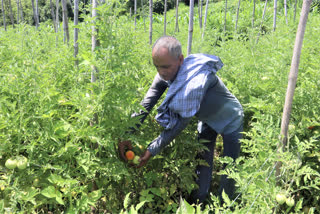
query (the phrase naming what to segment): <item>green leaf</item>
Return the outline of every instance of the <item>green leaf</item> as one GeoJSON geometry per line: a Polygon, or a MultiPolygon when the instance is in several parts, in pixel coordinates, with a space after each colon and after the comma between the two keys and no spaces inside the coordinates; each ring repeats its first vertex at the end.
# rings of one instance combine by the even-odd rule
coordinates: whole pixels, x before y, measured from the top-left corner
{"type": "Polygon", "coordinates": [[[48,186],[48,187],[42,190],[41,193],[43,195],[48,198],[55,198],[56,196],[56,191],[54,186],[48,186]]]}
{"type": "Polygon", "coordinates": [[[184,214],[186,213],[191,214],[195,213],[195,210],[187,201],[186,202],[184,198],[183,200],[181,196],[180,199],[180,205],[178,209],[177,210],[176,214],[184,214]]]}
{"type": "Polygon", "coordinates": [[[231,205],[231,201],[228,196],[223,189],[222,196],[222,197],[226,205],[229,206],[231,205]]]}
{"type": "Polygon", "coordinates": [[[131,193],[130,191],[125,197],[124,202],[123,204],[125,209],[127,209],[131,202],[131,201],[130,197],[131,193]]]}

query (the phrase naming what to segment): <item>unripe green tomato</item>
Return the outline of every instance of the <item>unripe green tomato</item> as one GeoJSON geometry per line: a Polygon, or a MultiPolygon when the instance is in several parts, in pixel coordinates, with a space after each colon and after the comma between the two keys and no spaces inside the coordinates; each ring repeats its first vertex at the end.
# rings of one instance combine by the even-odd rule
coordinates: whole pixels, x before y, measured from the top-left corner
{"type": "Polygon", "coordinates": [[[22,170],[26,168],[27,167],[27,163],[28,159],[26,157],[22,156],[20,157],[19,157],[17,161],[17,165],[18,169],[22,170]]]}
{"type": "Polygon", "coordinates": [[[9,169],[14,169],[17,165],[17,160],[15,159],[10,158],[5,162],[5,166],[9,169]]]}
{"type": "Polygon", "coordinates": [[[287,206],[291,207],[295,205],[293,204],[295,203],[294,199],[290,197],[291,198],[287,198],[286,201],[287,206]]]}
{"type": "Polygon", "coordinates": [[[286,196],[284,194],[278,193],[276,196],[276,201],[281,205],[285,203],[286,201],[286,196]]]}
{"type": "Polygon", "coordinates": [[[137,165],[140,164],[140,160],[139,162],[140,156],[136,155],[133,160],[133,163],[137,165]]]}

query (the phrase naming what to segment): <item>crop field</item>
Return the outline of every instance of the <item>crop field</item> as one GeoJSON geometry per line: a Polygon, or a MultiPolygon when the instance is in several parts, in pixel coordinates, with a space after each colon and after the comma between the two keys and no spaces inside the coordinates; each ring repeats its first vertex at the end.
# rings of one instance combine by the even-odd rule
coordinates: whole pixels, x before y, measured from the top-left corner
{"type": "MultiPolygon", "coordinates": [[[[293,51],[302,3],[298,0],[296,17],[294,21],[294,1],[288,2],[287,24],[283,2],[278,2],[277,25],[273,30],[273,2],[268,2],[263,20],[264,1],[258,1],[255,5],[255,21],[252,27],[252,1],[242,1],[236,31],[235,27],[238,1],[228,1],[225,30],[225,1],[209,2],[206,26],[199,28],[198,3],[194,7],[195,13],[192,46],[192,53],[205,53],[219,56],[225,65],[217,74],[243,106],[245,117],[244,131],[241,143],[241,155],[235,162],[222,156],[223,152],[222,139],[218,137],[215,150],[213,178],[208,199],[204,205],[189,204],[186,200],[191,191],[197,187],[194,180],[197,154],[203,147],[196,139],[196,119],[158,155],[152,158],[144,168],[134,168],[121,161],[117,149],[118,140],[132,140],[135,153],[141,155],[150,142],[158,136],[162,129],[154,119],[159,102],[135,134],[127,131],[137,122],[138,118],[131,118],[131,114],[141,109],[140,103],[147,91],[157,71],[152,62],[149,40],[149,28],[148,5],[144,7],[144,16],[138,15],[135,26],[134,17],[124,12],[121,4],[106,3],[98,7],[99,16],[94,23],[89,14],[81,14],[81,21],[77,27],[69,19],[70,41],[65,43],[62,22],[56,33],[51,20],[42,21],[38,27],[25,23],[0,28],[0,213],[312,213],[320,213],[320,19],[320,14],[317,5],[313,5],[309,13],[302,49],[290,120],[288,142],[283,150],[279,151],[280,129],[293,51]],[[230,199],[223,193],[224,203],[220,204],[217,192],[220,176],[225,174],[236,181],[236,199],[230,199]],[[79,28],[79,54],[74,57],[73,30],[79,28]],[[92,51],[92,25],[99,29],[96,36],[100,44],[92,51]],[[276,178],[276,164],[279,160],[282,164],[280,174],[276,178]],[[90,81],[92,73],[98,78],[95,82],[90,81]]],[[[183,53],[187,57],[189,7],[181,2],[179,6],[179,32],[175,30],[176,12],[174,8],[166,13],[166,34],[174,36],[182,43],[183,53]]],[[[164,33],[164,14],[153,13],[152,43],[164,33]]]]}

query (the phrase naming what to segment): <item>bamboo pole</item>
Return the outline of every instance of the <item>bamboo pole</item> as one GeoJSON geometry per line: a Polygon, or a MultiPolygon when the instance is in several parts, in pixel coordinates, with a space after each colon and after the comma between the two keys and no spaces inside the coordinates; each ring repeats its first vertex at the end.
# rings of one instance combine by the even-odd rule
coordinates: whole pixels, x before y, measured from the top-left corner
{"type": "Polygon", "coordinates": [[[52,19],[55,31],[56,32],[57,32],[57,28],[55,18],[54,10],[52,0],[50,0],[50,4],[51,12],[52,19]]]}
{"type": "Polygon", "coordinates": [[[239,15],[240,5],[241,0],[239,0],[238,3],[237,11],[236,18],[235,31],[237,34],[237,28],[239,15]]]}
{"type": "Polygon", "coordinates": [[[20,6],[20,12],[21,22],[23,22],[24,21],[23,10],[22,2],[23,1],[19,0],[20,6]]]}
{"type": "Polygon", "coordinates": [[[141,6],[142,14],[144,25],[144,32],[146,32],[146,26],[144,13],[144,9],[143,0],[141,0],[141,6]]]}
{"type": "Polygon", "coordinates": [[[202,38],[204,38],[205,31],[207,19],[208,9],[209,0],[206,0],[206,4],[205,13],[204,23],[202,35],[202,38]]]}
{"type": "Polygon", "coordinates": [[[11,0],[9,0],[9,4],[10,16],[11,22],[14,29],[14,23],[13,14],[11,0]]]}
{"type": "Polygon", "coordinates": [[[78,61],[77,57],[78,53],[78,30],[79,32],[78,23],[79,6],[79,0],[74,0],[74,26],[75,24],[74,33],[74,54],[75,62],[75,66],[78,67],[78,61]]]}
{"type": "MultiPolygon", "coordinates": [[[[283,112],[281,126],[280,140],[278,146],[278,153],[281,153],[285,148],[287,144],[288,136],[288,129],[291,111],[292,109],[292,103],[298,75],[301,51],[303,43],[304,35],[307,23],[308,16],[312,0],[304,0],[303,3],[300,19],[296,35],[295,45],[294,47],[293,54],[290,71],[288,79],[288,84],[283,112]]],[[[279,160],[276,165],[276,177],[279,185],[280,169],[282,164],[279,160]]]]}
{"type": "Polygon", "coordinates": [[[187,55],[190,55],[191,54],[192,44],[193,29],[193,25],[194,9],[194,0],[190,0],[189,11],[189,27],[188,42],[187,51],[187,55]]]}
{"type": "Polygon", "coordinates": [[[287,0],[284,0],[284,3],[285,15],[286,24],[288,25],[287,12],[287,0]]]}
{"type": "Polygon", "coordinates": [[[225,0],[225,11],[224,24],[224,35],[226,32],[226,25],[227,19],[226,21],[227,11],[227,0],[225,0]]]}
{"type": "Polygon", "coordinates": [[[4,2],[3,1],[5,0],[1,0],[1,4],[3,19],[3,25],[6,32],[6,24],[5,13],[4,6],[4,2]]]}
{"type": "Polygon", "coordinates": [[[267,4],[267,0],[265,0],[264,10],[263,13],[262,20],[260,26],[259,32],[257,37],[256,44],[257,44],[259,40],[260,34],[262,28],[262,24],[263,24],[266,11],[267,4]]]}
{"type": "MultiPolygon", "coordinates": [[[[98,30],[96,26],[96,22],[98,13],[96,8],[97,8],[98,5],[97,0],[92,0],[92,18],[93,22],[92,29],[92,52],[94,56],[96,47],[99,45],[99,42],[97,38],[98,30]]],[[[93,83],[97,81],[98,75],[98,70],[96,66],[94,65],[92,65],[91,79],[91,83],[93,83]]],[[[98,123],[98,116],[96,113],[93,115],[93,119],[90,123],[91,126],[98,123]]]]}
{"type": "Polygon", "coordinates": [[[178,14],[179,0],[176,0],[176,18],[175,16],[176,20],[175,27],[175,32],[179,32],[179,28],[178,19],[178,17],[179,19],[178,14]]]}
{"type": "Polygon", "coordinates": [[[69,32],[68,23],[67,8],[66,0],[62,0],[62,12],[63,22],[64,38],[64,42],[68,42],[66,43],[69,44],[69,32]]]}
{"type": "Polygon", "coordinates": [[[151,46],[152,42],[152,27],[153,19],[152,21],[153,6],[153,1],[151,0],[149,0],[149,20],[150,18],[149,27],[149,43],[151,46]]]}
{"type": "Polygon", "coordinates": [[[136,31],[137,19],[136,21],[137,13],[137,0],[134,0],[134,28],[136,31]]]}
{"type": "Polygon", "coordinates": [[[202,2],[204,1],[200,0],[198,4],[199,18],[199,24],[201,30],[202,28],[202,2]]]}
{"type": "Polygon", "coordinates": [[[298,0],[295,0],[294,9],[294,18],[293,19],[295,23],[296,15],[297,1],[298,0]]]}
{"type": "Polygon", "coordinates": [[[34,15],[34,19],[36,27],[36,30],[38,28],[39,24],[39,20],[37,15],[37,11],[34,4],[34,0],[31,0],[32,4],[33,13],[34,15]]]}
{"type": "Polygon", "coordinates": [[[277,11],[277,0],[274,0],[274,10],[273,25],[273,31],[277,30],[276,29],[276,25],[277,11]]]}
{"type": "Polygon", "coordinates": [[[166,35],[166,21],[167,7],[167,0],[165,0],[164,9],[164,35],[166,35]]]}
{"type": "Polygon", "coordinates": [[[19,9],[20,11],[19,4],[19,0],[16,0],[17,6],[17,24],[19,24],[19,9]]]}
{"type": "Polygon", "coordinates": [[[255,10],[256,2],[257,1],[253,0],[253,6],[252,19],[252,28],[254,28],[255,14],[255,10]]]}

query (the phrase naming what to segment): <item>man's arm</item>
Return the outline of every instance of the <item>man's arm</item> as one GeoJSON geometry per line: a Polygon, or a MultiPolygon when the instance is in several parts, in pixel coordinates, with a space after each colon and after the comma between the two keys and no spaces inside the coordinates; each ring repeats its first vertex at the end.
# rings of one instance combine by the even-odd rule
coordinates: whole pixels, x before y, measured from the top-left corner
{"type": "MultiPolygon", "coordinates": [[[[144,98],[141,104],[147,111],[140,110],[140,111],[141,112],[132,114],[131,117],[137,117],[137,116],[141,117],[140,119],[140,123],[143,123],[149,113],[155,105],[167,88],[168,87],[168,83],[162,79],[160,77],[158,73],[157,73],[154,79],[152,84],[144,98]]],[[[138,129],[140,125],[141,124],[137,124],[138,129]]]]}
{"type": "Polygon", "coordinates": [[[186,128],[191,119],[192,118],[179,118],[179,120],[174,128],[173,128],[169,130],[164,130],[160,135],[160,136],[153,140],[149,145],[147,149],[139,160],[140,162],[139,166],[136,166],[139,168],[145,165],[151,157],[156,155],[160,153],[161,149],[168,145],[168,144],[186,128]]]}

